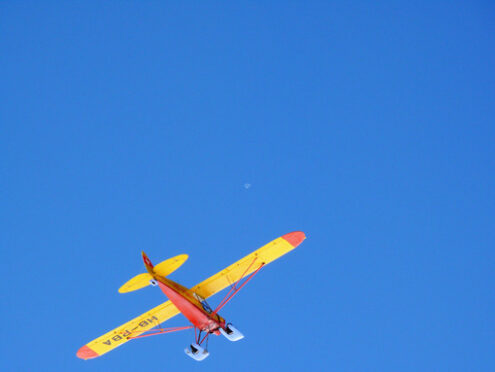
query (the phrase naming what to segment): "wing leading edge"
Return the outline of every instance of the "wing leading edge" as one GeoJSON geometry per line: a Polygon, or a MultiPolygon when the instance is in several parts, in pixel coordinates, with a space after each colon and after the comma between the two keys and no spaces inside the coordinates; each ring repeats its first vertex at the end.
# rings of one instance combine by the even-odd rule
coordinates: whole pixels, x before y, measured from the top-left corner
{"type": "Polygon", "coordinates": [[[266,265],[289,252],[298,246],[306,237],[303,232],[295,231],[274,240],[236,262],[214,275],[194,287],[190,290],[205,298],[209,297],[232,285],[243,277],[253,273],[262,264],[266,265]]]}
{"type": "MultiPolygon", "coordinates": [[[[207,298],[217,293],[258,269],[261,264],[266,265],[289,252],[298,246],[306,237],[303,232],[297,231],[286,234],[281,237],[274,240],[193,287],[189,290],[196,293],[205,298],[207,298]]],[[[76,355],[82,359],[90,359],[100,356],[129,341],[128,336],[132,334],[133,338],[155,327],[178,314],[179,310],[168,300],[162,304],[99,337],[80,348],[76,355]]]]}
{"type": "Polygon", "coordinates": [[[129,341],[127,337],[131,335],[135,337],[155,327],[178,314],[179,310],[169,301],[166,302],[133,319],[126,323],[110,331],[80,348],[76,355],[82,359],[90,359],[100,356],[129,341]]]}

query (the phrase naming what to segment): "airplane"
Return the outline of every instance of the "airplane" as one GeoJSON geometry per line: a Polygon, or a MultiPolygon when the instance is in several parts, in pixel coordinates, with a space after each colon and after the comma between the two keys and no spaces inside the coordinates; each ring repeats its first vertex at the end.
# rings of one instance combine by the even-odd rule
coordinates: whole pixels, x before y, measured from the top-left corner
{"type": "Polygon", "coordinates": [[[211,334],[222,335],[230,341],[238,341],[245,337],[240,331],[222,317],[218,313],[263,267],[297,247],[306,237],[302,231],[296,231],[284,235],[274,240],[248,255],[214,275],[189,289],[171,280],[166,277],[180,267],[187,260],[188,255],[182,254],[164,261],[154,266],[144,252],[142,252],[143,261],[147,272],[135,276],[119,288],[119,293],[125,293],[141,289],[149,285],[158,286],[169,300],[122,325],[112,330],[81,347],[76,353],[77,357],[86,360],[98,357],[133,339],[180,331],[194,328],[195,340],[184,350],[187,355],[197,361],[201,361],[209,356],[208,347],[208,339],[211,334]],[[162,328],[160,324],[180,313],[184,314],[191,324],[183,327],[162,328]],[[206,299],[230,286],[229,291],[214,310],[210,307],[206,299]]]}

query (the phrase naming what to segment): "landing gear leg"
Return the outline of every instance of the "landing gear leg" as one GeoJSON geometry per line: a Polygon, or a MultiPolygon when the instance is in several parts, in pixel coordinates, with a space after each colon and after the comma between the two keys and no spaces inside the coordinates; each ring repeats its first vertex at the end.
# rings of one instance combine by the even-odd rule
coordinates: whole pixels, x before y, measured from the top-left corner
{"type": "Polygon", "coordinates": [[[199,334],[196,333],[196,327],[195,330],[195,343],[189,345],[189,347],[184,350],[186,354],[192,358],[197,361],[201,361],[205,359],[205,358],[209,356],[209,352],[207,350],[208,340],[209,336],[209,332],[207,331],[206,335],[201,340],[201,335],[202,331],[200,330],[199,329],[199,334]],[[201,345],[206,338],[206,348],[203,348],[201,345]]]}

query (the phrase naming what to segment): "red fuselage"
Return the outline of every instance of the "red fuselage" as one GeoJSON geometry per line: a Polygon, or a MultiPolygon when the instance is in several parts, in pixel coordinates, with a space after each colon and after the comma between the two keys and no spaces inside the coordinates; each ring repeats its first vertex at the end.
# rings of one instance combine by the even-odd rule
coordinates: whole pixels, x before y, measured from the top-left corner
{"type": "Polygon", "coordinates": [[[197,328],[202,331],[213,333],[217,335],[219,334],[219,328],[225,328],[225,320],[217,314],[211,313],[205,310],[202,305],[192,294],[188,289],[177,283],[167,278],[161,277],[156,277],[159,286],[162,291],[184,316],[197,328]]]}

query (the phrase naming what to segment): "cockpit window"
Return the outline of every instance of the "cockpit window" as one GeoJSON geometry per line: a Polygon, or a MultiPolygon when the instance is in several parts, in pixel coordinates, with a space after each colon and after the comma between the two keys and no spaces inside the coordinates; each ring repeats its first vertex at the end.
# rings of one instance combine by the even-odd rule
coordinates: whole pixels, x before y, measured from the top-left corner
{"type": "Polygon", "coordinates": [[[203,300],[202,302],[201,300],[201,303],[203,307],[203,309],[209,313],[213,313],[211,312],[213,311],[209,305],[206,301],[207,300],[203,300]]]}
{"type": "Polygon", "coordinates": [[[210,314],[213,311],[209,305],[204,298],[195,293],[193,293],[193,295],[201,304],[204,310],[210,314]]]}

